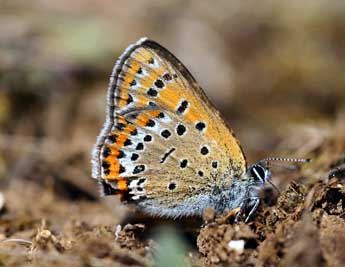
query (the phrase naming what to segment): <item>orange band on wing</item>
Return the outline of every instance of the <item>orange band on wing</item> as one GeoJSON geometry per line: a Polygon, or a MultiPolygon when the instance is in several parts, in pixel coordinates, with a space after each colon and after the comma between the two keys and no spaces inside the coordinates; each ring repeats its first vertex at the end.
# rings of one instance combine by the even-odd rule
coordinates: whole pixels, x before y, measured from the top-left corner
{"type": "Polygon", "coordinates": [[[127,180],[121,179],[122,180],[118,180],[117,183],[117,189],[120,190],[127,190],[128,188],[127,184],[127,180]]]}

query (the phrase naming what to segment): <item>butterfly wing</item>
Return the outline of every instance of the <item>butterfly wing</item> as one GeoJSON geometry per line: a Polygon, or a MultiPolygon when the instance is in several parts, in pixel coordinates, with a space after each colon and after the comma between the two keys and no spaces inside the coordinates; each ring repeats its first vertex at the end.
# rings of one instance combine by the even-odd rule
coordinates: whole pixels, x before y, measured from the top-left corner
{"type": "Polygon", "coordinates": [[[120,194],[126,201],[134,201],[145,210],[154,214],[176,216],[200,213],[201,202],[209,202],[208,197],[214,188],[244,174],[246,169],[246,161],[238,141],[189,72],[178,59],[156,42],[143,38],[133,45],[129,46],[117,62],[112,73],[108,94],[108,106],[107,119],[93,152],[93,177],[100,180],[105,194],[120,194]],[[193,209],[184,209],[192,203],[193,209]]]}

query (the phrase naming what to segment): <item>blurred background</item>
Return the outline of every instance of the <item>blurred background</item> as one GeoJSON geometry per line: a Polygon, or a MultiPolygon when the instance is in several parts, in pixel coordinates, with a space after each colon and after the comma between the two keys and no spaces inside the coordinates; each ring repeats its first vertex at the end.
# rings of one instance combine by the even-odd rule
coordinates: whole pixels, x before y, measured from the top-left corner
{"type": "MultiPolygon", "coordinates": [[[[165,46],[187,66],[216,107],[223,113],[239,139],[250,163],[269,156],[313,157],[313,168],[300,173],[290,173],[288,177],[274,173],[274,183],[282,189],[288,180],[299,178],[305,185],[311,180],[326,179],[330,169],[345,163],[345,1],[327,0],[239,1],[220,0],[216,2],[193,0],[186,1],[166,0],[143,1],[75,0],[46,1],[0,0],[0,239],[13,238],[27,245],[41,257],[35,266],[48,266],[42,259],[54,260],[56,250],[62,253],[78,240],[81,247],[72,246],[71,253],[59,258],[65,267],[72,264],[75,255],[95,255],[99,259],[109,252],[112,257],[123,257],[110,247],[118,230],[116,226],[125,215],[125,211],[112,196],[99,202],[98,186],[91,176],[90,152],[105,118],[106,94],[110,73],[117,58],[128,45],[145,35],[165,46]],[[44,252],[49,244],[55,248],[48,254],[44,252]]],[[[15,247],[0,255],[0,264],[18,266],[26,264],[28,255],[15,247]],[[17,255],[24,255],[25,260],[21,263],[17,255]]],[[[133,235],[123,234],[121,246],[139,251],[131,259],[139,262],[146,248],[136,243],[133,235]]],[[[143,226],[137,226],[127,231],[139,231],[143,226]]]]}
{"type": "Polygon", "coordinates": [[[143,36],[148,36],[169,49],[188,67],[214,104],[227,118],[241,142],[250,162],[265,156],[284,155],[305,156],[310,144],[323,137],[344,115],[345,95],[345,3],[341,1],[279,1],[218,1],[213,6],[206,1],[80,1],[28,1],[13,0],[0,2],[0,164],[0,179],[21,178],[45,171],[53,176],[58,175],[89,188],[91,194],[93,182],[90,178],[90,152],[105,117],[105,98],[108,81],[114,62],[127,46],[143,36]],[[290,144],[282,151],[276,149],[282,142],[290,144]]]}
{"type": "MultiPolygon", "coordinates": [[[[167,0],[163,1],[115,1],[105,0],[47,1],[1,0],[0,6],[0,187],[5,196],[5,203],[11,203],[11,209],[32,216],[45,212],[59,214],[53,206],[57,199],[68,202],[61,212],[72,214],[83,209],[81,204],[74,206],[72,201],[98,199],[98,189],[90,174],[90,152],[105,118],[106,91],[111,70],[117,58],[128,45],[146,36],[160,43],[176,55],[189,69],[216,107],[224,114],[240,140],[250,163],[267,156],[313,156],[325,144],[332,145],[327,156],[331,161],[344,152],[344,143],[338,145],[334,140],[344,138],[345,116],[345,2],[324,0],[302,1],[287,0],[281,1],[237,1],[221,0],[214,3],[196,0],[184,1],[167,0]],[[32,207],[32,200],[44,206],[36,209],[32,207]]],[[[89,220],[96,220],[87,205],[89,220]]],[[[99,207],[95,206],[95,213],[99,214],[99,207]]]]}

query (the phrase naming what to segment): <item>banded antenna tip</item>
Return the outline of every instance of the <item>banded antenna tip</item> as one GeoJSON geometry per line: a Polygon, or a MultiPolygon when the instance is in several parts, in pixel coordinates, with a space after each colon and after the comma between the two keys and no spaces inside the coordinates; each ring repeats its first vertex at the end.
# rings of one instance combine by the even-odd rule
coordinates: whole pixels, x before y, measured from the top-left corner
{"type": "Polygon", "coordinates": [[[263,159],[258,162],[262,162],[277,161],[279,161],[293,162],[308,163],[312,161],[310,158],[290,158],[274,157],[270,157],[263,159]]]}

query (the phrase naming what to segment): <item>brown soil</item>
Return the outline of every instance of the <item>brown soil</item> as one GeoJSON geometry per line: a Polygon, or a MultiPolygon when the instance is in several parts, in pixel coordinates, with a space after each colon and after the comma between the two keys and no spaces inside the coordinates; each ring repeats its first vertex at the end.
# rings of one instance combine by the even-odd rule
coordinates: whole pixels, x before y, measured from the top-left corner
{"type": "MultiPolygon", "coordinates": [[[[292,181],[271,206],[264,202],[253,220],[249,224],[240,223],[232,224],[233,216],[228,217],[216,216],[212,210],[207,210],[204,224],[200,225],[192,220],[183,222],[178,226],[182,235],[189,236],[190,245],[185,252],[185,256],[189,255],[188,262],[193,266],[295,266],[303,262],[304,266],[344,266],[345,256],[342,246],[345,241],[345,184],[344,177],[334,177],[326,182],[317,181],[307,187],[292,181]],[[244,240],[243,253],[230,248],[229,242],[235,240],[244,240]],[[195,241],[193,235],[197,236],[195,241]]],[[[75,266],[112,266],[116,263],[120,266],[151,266],[154,262],[156,250],[159,246],[159,238],[152,237],[150,229],[168,222],[151,218],[135,218],[143,223],[135,224],[125,223],[122,227],[118,225],[120,216],[116,216],[106,204],[85,200],[71,201],[60,197],[50,189],[45,189],[32,182],[14,181],[5,193],[5,204],[2,209],[0,225],[2,234],[1,239],[0,262],[6,266],[23,266],[30,263],[36,266],[59,266],[67,264],[75,266]]]]}

